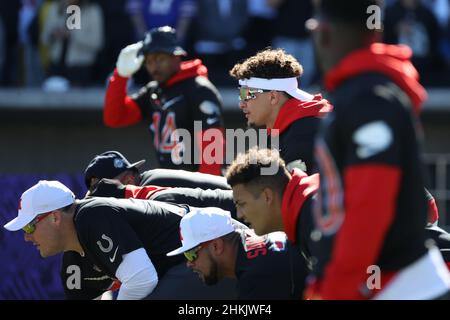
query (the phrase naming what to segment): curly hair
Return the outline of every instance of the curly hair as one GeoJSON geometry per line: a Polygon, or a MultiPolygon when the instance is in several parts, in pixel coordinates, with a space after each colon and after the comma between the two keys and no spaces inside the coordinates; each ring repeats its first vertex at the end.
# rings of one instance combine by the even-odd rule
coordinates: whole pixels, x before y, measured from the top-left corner
{"type": "Polygon", "coordinates": [[[267,79],[281,78],[300,77],[303,73],[303,67],[292,55],[288,54],[282,49],[266,49],[240,63],[237,63],[230,71],[230,75],[236,79],[248,79],[252,77],[255,77],[267,79]]]}
{"type": "Polygon", "coordinates": [[[281,195],[283,194],[284,190],[290,179],[290,175],[285,165],[284,159],[280,158],[278,150],[266,149],[259,149],[258,146],[250,149],[247,153],[238,155],[237,157],[229,167],[226,172],[225,176],[229,185],[232,187],[238,184],[244,184],[254,196],[258,196],[264,188],[269,188],[281,195]],[[262,169],[271,167],[277,169],[275,173],[270,175],[264,175],[262,169]]]}

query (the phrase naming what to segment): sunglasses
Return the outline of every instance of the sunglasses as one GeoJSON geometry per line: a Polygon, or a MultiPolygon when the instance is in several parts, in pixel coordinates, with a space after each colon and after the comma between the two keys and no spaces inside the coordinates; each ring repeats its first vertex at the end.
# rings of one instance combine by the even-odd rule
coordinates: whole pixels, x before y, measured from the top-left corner
{"type": "Polygon", "coordinates": [[[31,234],[35,232],[36,228],[36,224],[43,220],[44,219],[53,212],[49,212],[38,216],[31,222],[22,228],[23,231],[27,234],[31,234]]]}
{"type": "Polygon", "coordinates": [[[251,89],[248,87],[239,87],[239,100],[241,101],[245,101],[245,102],[249,100],[256,99],[256,93],[259,93],[268,92],[272,90],[255,89],[251,89]]]}
{"type": "Polygon", "coordinates": [[[201,249],[211,242],[212,241],[207,241],[192,249],[184,252],[184,255],[189,262],[194,262],[198,257],[198,253],[200,250],[201,249]]]}

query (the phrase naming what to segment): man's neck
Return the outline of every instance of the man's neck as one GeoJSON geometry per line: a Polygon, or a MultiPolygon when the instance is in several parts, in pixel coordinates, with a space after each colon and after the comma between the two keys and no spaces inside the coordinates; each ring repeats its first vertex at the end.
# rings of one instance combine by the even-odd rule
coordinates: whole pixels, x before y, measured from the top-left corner
{"type": "Polygon", "coordinates": [[[275,222],[274,230],[280,231],[284,231],[284,226],[282,216],[282,209],[281,211],[282,205],[282,198],[276,196],[275,201],[273,206],[272,211],[273,212],[275,213],[273,221],[275,222]]]}
{"type": "Polygon", "coordinates": [[[267,120],[265,124],[266,128],[274,128],[274,125],[278,117],[279,113],[281,109],[284,105],[289,99],[283,95],[282,98],[280,98],[278,103],[274,106],[273,107],[273,111],[270,115],[268,120],[267,120]]]}
{"type": "Polygon", "coordinates": [[[226,257],[222,263],[222,268],[221,272],[223,277],[234,279],[236,278],[236,262],[240,237],[238,237],[231,243],[226,245],[226,249],[228,253],[222,256],[226,257]],[[227,258],[230,257],[230,259],[227,258]]]}

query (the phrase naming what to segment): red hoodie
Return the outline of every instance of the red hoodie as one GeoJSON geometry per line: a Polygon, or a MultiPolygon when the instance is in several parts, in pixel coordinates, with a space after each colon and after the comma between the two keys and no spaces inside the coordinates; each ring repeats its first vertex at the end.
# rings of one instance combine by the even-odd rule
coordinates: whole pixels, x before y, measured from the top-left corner
{"type": "Polygon", "coordinates": [[[296,231],[297,222],[300,217],[301,211],[303,204],[308,198],[316,193],[319,187],[319,174],[314,174],[309,176],[304,172],[296,168],[291,173],[292,177],[287,186],[283,194],[281,210],[285,233],[287,234],[289,240],[295,244],[300,240],[296,238],[297,230],[296,231]]]}
{"type": "MultiPolygon", "coordinates": [[[[131,97],[127,95],[127,84],[128,78],[120,76],[115,68],[113,76],[110,79],[108,88],[106,92],[103,117],[106,126],[115,128],[129,126],[137,123],[143,120],[139,106],[133,101],[131,97]]],[[[207,69],[198,58],[194,60],[186,61],[181,63],[179,72],[160,86],[166,87],[171,86],[186,79],[198,76],[208,77],[207,69]]]]}
{"type": "MultiPolygon", "coordinates": [[[[359,291],[360,275],[360,270],[351,274],[346,274],[346,279],[335,275],[344,272],[339,262],[347,260],[346,266],[353,266],[360,267],[373,260],[385,234],[385,226],[390,224],[395,211],[394,200],[399,189],[400,173],[398,169],[377,165],[362,165],[346,169],[343,175],[343,183],[346,187],[344,196],[346,221],[336,238],[333,251],[333,260],[327,265],[320,293],[325,298],[345,297],[355,299],[365,299],[359,291]],[[360,226],[367,226],[366,216],[377,216],[378,220],[370,226],[370,236],[365,244],[366,250],[356,255],[348,250],[348,245],[350,245],[355,231],[360,226]],[[362,196],[366,205],[364,215],[360,214],[361,207],[356,205],[362,196]],[[379,185],[373,185],[373,181],[382,177],[384,183],[379,185]],[[371,194],[365,191],[371,189],[371,194]],[[381,203],[379,199],[386,199],[381,203]]],[[[425,89],[418,82],[418,73],[410,61],[412,53],[408,47],[375,43],[369,47],[353,51],[342,60],[330,71],[325,75],[325,87],[331,92],[348,79],[369,72],[374,72],[385,75],[400,87],[409,97],[412,103],[414,112],[419,115],[421,107],[427,96],[425,89]]],[[[382,272],[381,289],[392,279],[395,273],[382,272]]],[[[377,293],[374,289],[372,294],[377,293]]]]}
{"type": "MultiPolygon", "coordinates": [[[[106,92],[103,116],[103,119],[106,126],[115,128],[128,126],[138,123],[143,120],[143,116],[139,107],[135,101],[131,97],[127,95],[127,89],[126,89],[128,78],[120,76],[116,68],[113,75],[110,79],[108,88],[106,92]]],[[[169,87],[181,81],[198,76],[208,77],[208,73],[207,69],[202,63],[200,59],[185,61],[181,63],[179,72],[160,86],[162,87],[169,87]]],[[[204,173],[217,175],[221,175],[221,164],[214,163],[209,165],[202,159],[198,171],[204,173]]],[[[203,142],[198,145],[201,146],[200,155],[204,155],[203,151],[214,141],[203,141],[204,132],[199,132],[195,138],[203,142]]],[[[223,129],[219,128],[223,133],[223,129]]]]}
{"type": "MultiPolygon", "coordinates": [[[[312,100],[308,101],[303,101],[293,98],[288,100],[281,108],[277,116],[276,120],[272,129],[278,129],[281,135],[291,124],[299,119],[307,117],[321,117],[325,116],[329,112],[331,112],[333,107],[327,100],[322,98],[321,94],[316,94],[312,100]]],[[[271,128],[268,128],[268,134],[271,134],[271,128]]]]}
{"type": "Polygon", "coordinates": [[[409,47],[402,45],[388,45],[380,43],[373,43],[370,47],[354,51],[346,57],[333,69],[325,76],[325,86],[328,91],[332,91],[341,83],[347,79],[354,76],[372,71],[381,73],[387,76],[403,90],[407,93],[411,100],[416,114],[419,114],[421,108],[423,103],[427,98],[427,94],[422,85],[418,82],[419,78],[419,74],[411,62],[412,52],[409,47]]]}

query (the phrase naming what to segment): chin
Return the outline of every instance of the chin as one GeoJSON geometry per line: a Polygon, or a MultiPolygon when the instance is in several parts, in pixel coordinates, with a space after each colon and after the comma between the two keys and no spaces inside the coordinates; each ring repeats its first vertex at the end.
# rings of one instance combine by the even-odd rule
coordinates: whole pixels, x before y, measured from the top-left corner
{"type": "Polygon", "coordinates": [[[251,227],[252,227],[255,233],[259,236],[267,234],[268,232],[267,233],[264,229],[257,227],[256,227],[252,225],[251,227]]]}
{"type": "Polygon", "coordinates": [[[40,254],[42,258],[45,258],[53,256],[57,254],[57,253],[50,252],[46,252],[40,251],[40,254]]]}

